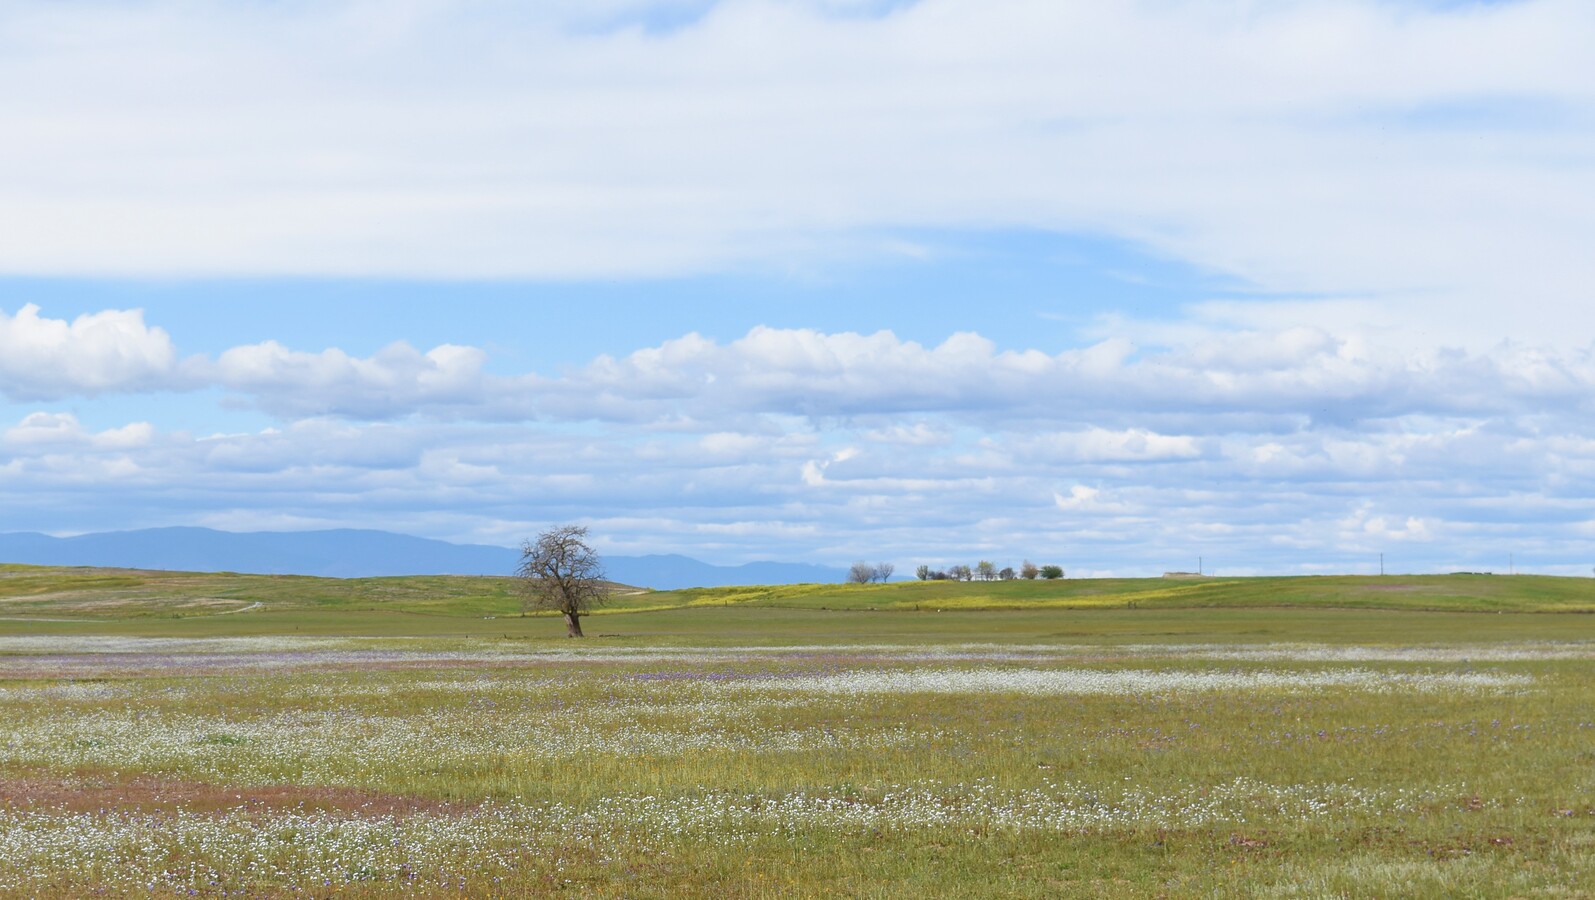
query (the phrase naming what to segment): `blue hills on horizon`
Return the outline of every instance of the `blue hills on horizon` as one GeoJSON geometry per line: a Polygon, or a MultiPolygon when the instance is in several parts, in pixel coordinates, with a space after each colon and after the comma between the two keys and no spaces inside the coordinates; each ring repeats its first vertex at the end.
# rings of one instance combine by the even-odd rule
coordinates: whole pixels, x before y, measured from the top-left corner
{"type": "MultiPolygon", "coordinates": [[[[63,538],[28,532],[0,533],[0,562],[56,566],[87,566],[182,571],[307,575],[339,578],[414,575],[512,575],[520,558],[519,550],[495,546],[459,544],[376,530],[344,529],[297,532],[228,532],[199,527],[168,527],[87,534],[63,538]]],[[[680,555],[602,556],[607,577],[615,582],[664,590],[692,587],[837,582],[845,579],[845,570],[800,563],[754,562],[736,566],[718,566],[680,555]]]]}

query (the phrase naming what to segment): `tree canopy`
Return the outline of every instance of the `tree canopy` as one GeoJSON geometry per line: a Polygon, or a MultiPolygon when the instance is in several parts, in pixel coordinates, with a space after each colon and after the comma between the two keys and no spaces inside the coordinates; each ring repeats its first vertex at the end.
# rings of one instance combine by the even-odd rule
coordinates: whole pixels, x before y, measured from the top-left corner
{"type": "Polygon", "coordinates": [[[583,637],[579,617],[608,599],[608,591],[600,559],[586,542],[588,531],[584,526],[564,525],[540,533],[536,539],[523,543],[521,561],[516,573],[520,581],[524,612],[534,609],[556,610],[564,616],[569,637],[583,637]]]}

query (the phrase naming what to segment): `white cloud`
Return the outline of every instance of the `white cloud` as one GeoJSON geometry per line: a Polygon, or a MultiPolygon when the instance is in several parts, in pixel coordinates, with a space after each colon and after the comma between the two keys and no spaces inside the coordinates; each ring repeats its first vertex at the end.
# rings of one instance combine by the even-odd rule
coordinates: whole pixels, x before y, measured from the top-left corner
{"type": "Polygon", "coordinates": [[[826,471],[833,465],[845,462],[858,456],[859,451],[855,448],[849,447],[836,452],[829,459],[819,460],[810,460],[803,463],[801,470],[801,476],[803,483],[811,487],[819,487],[827,484],[826,471]]]}
{"type": "MultiPolygon", "coordinates": [[[[910,229],[1011,227],[1112,234],[1273,291],[1377,304],[1403,339],[1522,337],[1577,342],[1592,332],[1595,215],[1575,199],[1595,193],[1590,141],[1595,14],[1580,0],[1471,4],[1304,0],[1165,3],[931,0],[857,16],[833,4],[743,0],[698,4],[374,4],[350,1],[314,4],[245,4],[205,10],[169,1],[133,5],[13,3],[0,12],[8,42],[0,82],[30,86],[0,98],[8,138],[0,147],[0,269],[26,273],[324,273],[485,277],[668,274],[857,253],[859,235],[910,229]]],[[[1294,317],[1331,329],[1346,325],[1344,306],[1300,303],[1294,317]]],[[[1270,307],[1235,304],[1231,315],[1269,317],[1270,307]]]]}
{"type": "Polygon", "coordinates": [[[768,442],[755,435],[750,435],[731,432],[716,432],[704,436],[699,442],[704,452],[712,456],[740,458],[764,451],[768,448],[768,442]]]}
{"type": "MultiPolygon", "coordinates": [[[[694,334],[618,358],[604,357],[566,376],[490,384],[474,415],[634,420],[718,417],[730,412],[800,414],[816,419],[942,414],[979,422],[1085,422],[1094,426],[1162,420],[1199,433],[1223,432],[1244,416],[1256,427],[1295,428],[1311,422],[1348,424],[1416,415],[1485,417],[1504,414],[1571,413],[1590,409],[1595,390],[1595,359],[1590,350],[1561,351],[1504,343],[1484,352],[1410,351],[1312,329],[1293,328],[1278,332],[1202,333],[1190,343],[1137,351],[1118,339],[1062,352],[999,349],[978,334],[958,334],[931,348],[884,331],[870,335],[761,327],[725,345],[694,334]]],[[[1143,427],[1144,434],[1121,428],[1076,440],[1081,455],[1192,455],[1200,451],[1193,437],[1160,435],[1143,427]]],[[[872,440],[931,440],[931,432],[912,434],[895,423],[871,432],[872,440]]]]}
{"type": "Polygon", "coordinates": [[[162,328],[147,326],[139,310],[108,310],[79,316],[70,322],[41,316],[39,307],[29,303],[11,315],[0,309],[0,394],[16,400],[48,400],[69,396],[176,386],[177,354],[169,336],[162,328]]]}
{"type": "Polygon", "coordinates": [[[153,424],[146,422],[136,422],[119,427],[105,430],[95,435],[93,439],[95,445],[103,448],[125,450],[149,446],[155,438],[155,430],[153,424]]]}
{"type": "Polygon", "coordinates": [[[1093,427],[1085,431],[1042,434],[1022,440],[1017,447],[1022,454],[1060,462],[1153,462],[1163,460],[1188,460],[1201,455],[1201,447],[1196,439],[1187,435],[1164,435],[1144,429],[1130,429],[1115,431],[1093,427]]]}
{"type": "Polygon", "coordinates": [[[3,436],[8,445],[41,445],[79,443],[86,437],[75,416],[68,413],[51,413],[42,412],[26,415],[19,424],[7,430],[3,436]]]}
{"type": "Polygon", "coordinates": [[[1371,566],[1387,550],[1394,571],[1493,567],[1469,554],[1513,548],[1526,569],[1554,565],[1586,572],[1588,497],[1595,493],[1595,431],[1570,427],[1557,441],[1526,441],[1505,422],[1490,429],[1440,429],[1356,436],[1344,433],[1229,433],[1213,452],[1146,463],[1064,460],[1028,452],[1025,431],[972,431],[942,444],[856,444],[871,428],[831,427],[781,435],[710,430],[659,433],[625,421],[571,430],[528,424],[365,423],[316,418],[256,432],[198,438],[139,425],[88,430],[67,413],[32,413],[0,437],[0,498],[16,530],[72,531],[202,522],[239,527],[379,527],[459,540],[511,543],[549,522],[579,518],[600,528],[612,552],[685,552],[728,563],[770,557],[844,564],[857,557],[953,563],[980,557],[1015,564],[1026,556],[1080,571],[1127,574],[1191,568],[1197,555],[1226,570],[1295,571],[1371,566]],[[1258,469],[1256,458],[1271,455],[1301,463],[1258,469]]]}
{"type": "Polygon", "coordinates": [[[111,310],[66,320],[44,318],[31,306],[0,322],[0,388],[16,400],[216,386],[237,402],[289,420],[322,416],[368,421],[420,416],[435,420],[635,422],[659,429],[743,433],[781,416],[811,423],[849,421],[870,426],[859,438],[877,444],[932,445],[949,441],[957,422],[985,428],[1031,423],[1031,447],[1098,461],[1198,456],[1205,434],[1378,424],[1415,416],[1478,422],[1500,417],[1573,416],[1595,413],[1595,346],[1569,350],[1506,341],[1480,351],[1403,349],[1371,337],[1294,326],[1275,331],[1196,329],[1140,348],[1121,336],[1070,349],[1004,349],[976,333],[957,333],[930,347],[883,330],[872,334],[758,327],[728,343],[693,334],[556,374],[489,375],[481,348],[441,343],[425,352],[401,341],[363,358],[334,347],[310,352],[268,340],[178,362],[176,349],[163,329],[145,324],[140,313],[111,310]]]}
{"type": "MultiPolygon", "coordinates": [[[[275,426],[203,436],[118,416],[127,398],[70,409],[19,409],[0,437],[0,500],[12,529],[72,531],[178,523],[302,523],[390,528],[448,538],[512,543],[543,523],[579,519],[604,527],[610,546],[632,552],[690,552],[729,562],[772,557],[843,563],[859,557],[936,561],[1052,559],[1074,571],[1153,573],[1191,567],[1199,554],[1234,571],[1309,571],[1371,565],[1379,551],[1402,552],[1402,569],[1493,567],[1469,555],[1513,547],[1525,564],[1581,571],[1595,482],[1594,367],[1589,353],[1503,344],[1486,351],[1402,352],[1375,339],[1301,328],[1222,335],[1210,328],[1138,349],[1112,337],[1089,348],[1006,349],[975,333],[929,345],[877,334],[761,328],[730,342],[692,335],[554,374],[489,375],[485,353],[472,347],[392,345],[368,357],[261,342],[175,365],[183,385],[212,389],[280,416],[275,426]]],[[[213,395],[201,389],[182,401],[203,406],[213,395]]]]}
{"type": "Polygon", "coordinates": [[[154,439],[155,431],[149,422],[136,422],[92,434],[83,428],[76,416],[70,413],[35,412],[27,415],[15,426],[7,429],[0,437],[0,443],[16,452],[48,451],[73,446],[110,450],[127,450],[149,446],[154,439]]]}
{"type": "Polygon", "coordinates": [[[1054,503],[1060,509],[1069,511],[1096,507],[1100,490],[1082,485],[1076,485],[1071,488],[1068,496],[1058,493],[1054,493],[1054,503]]]}
{"type": "Polygon", "coordinates": [[[480,349],[444,344],[423,353],[402,342],[392,344],[369,358],[355,358],[335,348],[313,353],[291,350],[272,340],[258,344],[231,348],[222,353],[214,364],[195,365],[224,387],[254,396],[263,408],[282,415],[301,416],[332,414],[361,418],[378,419],[407,414],[422,408],[440,410],[455,404],[479,402],[487,392],[482,367],[486,356],[480,349]]]}
{"type": "Polygon", "coordinates": [[[1373,546],[1380,546],[1384,542],[1428,541],[1432,538],[1430,523],[1422,518],[1410,515],[1403,518],[1395,515],[1374,514],[1371,505],[1364,505],[1340,522],[1341,527],[1348,532],[1348,540],[1370,539],[1374,542],[1373,546]]]}

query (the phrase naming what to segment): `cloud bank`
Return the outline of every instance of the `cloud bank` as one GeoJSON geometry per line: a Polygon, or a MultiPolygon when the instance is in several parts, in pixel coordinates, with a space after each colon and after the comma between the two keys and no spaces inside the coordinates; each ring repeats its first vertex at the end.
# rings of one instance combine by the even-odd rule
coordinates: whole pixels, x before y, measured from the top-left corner
{"type": "MultiPolygon", "coordinates": [[[[643,4],[382,3],[240,4],[210,9],[159,0],[134,5],[14,3],[0,9],[0,82],[25,87],[0,96],[8,140],[0,144],[0,271],[26,274],[509,277],[640,277],[791,265],[892,251],[902,230],[1016,228],[1113,236],[1301,302],[1295,314],[1332,330],[1346,324],[1344,300],[1367,304],[1398,334],[1478,343],[1502,334],[1575,344],[1595,329],[1588,285],[1595,283],[1595,206],[1595,119],[1595,8],[1579,0],[1465,4],[1393,0],[1056,3],[1051,0],[937,0],[885,5],[769,0],[643,4]]],[[[1231,313],[1264,323],[1270,305],[1239,303],[1231,313]]]]}
{"type": "MultiPolygon", "coordinates": [[[[1481,352],[1446,349],[1415,351],[1301,326],[1272,331],[1206,332],[1185,344],[1140,346],[1123,336],[1080,347],[1003,349],[977,333],[963,331],[929,347],[885,331],[869,334],[761,327],[724,344],[694,333],[618,356],[603,355],[568,372],[493,375],[482,348],[443,343],[424,351],[399,341],[365,358],[334,348],[306,352],[269,341],[181,359],[165,331],[146,325],[137,310],[107,310],[66,322],[26,305],[13,317],[0,312],[0,393],[20,401],[115,393],[220,389],[240,403],[285,419],[325,416],[366,422],[417,417],[442,421],[515,422],[610,422],[652,426],[766,415],[795,416],[821,423],[833,420],[884,421],[903,416],[931,415],[971,424],[1060,423],[1131,428],[1150,423],[1206,434],[1235,430],[1292,431],[1324,426],[1352,427],[1417,417],[1470,418],[1587,415],[1595,411],[1595,344],[1570,351],[1503,341],[1481,352]]],[[[912,443],[936,440],[924,423],[895,424],[895,440],[912,443]]]]}
{"type": "Polygon", "coordinates": [[[28,308],[2,321],[19,351],[142,363],[9,370],[5,392],[32,407],[0,432],[0,492],[13,528],[72,531],[192,522],[229,527],[379,526],[439,537],[510,544],[549,521],[588,520],[613,552],[686,551],[727,563],[772,556],[837,564],[859,556],[948,564],[976,557],[1056,559],[1078,573],[1156,573],[1202,556],[1221,571],[1360,571],[1376,565],[1378,552],[1407,569],[1493,568],[1505,547],[1526,567],[1580,575],[1595,521],[1594,361],[1589,350],[1566,352],[1507,343],[1485,352],[1412,353],[1310,328],[1198,337],[1141,348],[1120,337],[1077,348],[1005,348],[969,332],[926,346],[883,331],[869,335],[760,327],[724,343],[693,334],[558,372],[490,373],[489,353],[476,347],[393,345],[363,358],[336,348],[301,350],[270,341],[185,356],[136,312],[108,310],[67,323],[28,308]],[[275,424],[238,433],[200,434],[147,419],[88,425],[69,409],[75,398],[178,392],[196,402],[253,406],[275,424]],[[116,323],[99,338],[52,351],[54,335],[116,323]]]}

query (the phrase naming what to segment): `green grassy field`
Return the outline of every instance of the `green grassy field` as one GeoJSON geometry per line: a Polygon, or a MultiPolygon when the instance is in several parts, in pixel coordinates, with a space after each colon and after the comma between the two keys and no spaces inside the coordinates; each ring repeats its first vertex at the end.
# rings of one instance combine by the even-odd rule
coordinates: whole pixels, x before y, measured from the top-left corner
{"type": "MultiPolygon", "coordinates": [[[[1444,612],[1595,613],[1595,579],[1536,576],[1440,575],[1436,576],[1354,576],[1173,579],[1065,579],[1053,581],[903,582],[881,585],[810,584],[654,591],[617,585],[601,614],[628,614],[700,608],[738,608],[900,612],[1238,609],[1431,611],[1444,612]]],[[[269,620],[274,630],[301,620],[309,627],[341,630],[342,623],[380,620],[373,613],[398,618],[380,626],[384,633],[404,633],[403,617],[414,617],[417,635],[436,631],[430,619],[501,619],[521,614],[513,578],[442,576],[341,579],[303,577],[0,565],[0,621],[19,623],[59,620],[137,629],[145,620],[188,621],[182,629],[242,627],[220,616],[245,614],[269,620]]]]}
{"type": "Polygon", "coordinates": [[[151,895],[924,897],[1191,896],[1321,897],[1591,896],[1595,861],[1595,581],[1487,576],[807,586],[640,593],[623,588],[581,641],[566,640],[557,619],[522,616],[504,579],[315,579],[4,567],[0,582],[0,894],[15,896],[151,895]]]}

